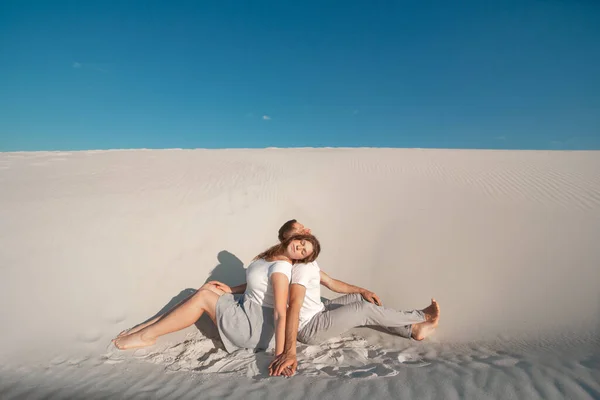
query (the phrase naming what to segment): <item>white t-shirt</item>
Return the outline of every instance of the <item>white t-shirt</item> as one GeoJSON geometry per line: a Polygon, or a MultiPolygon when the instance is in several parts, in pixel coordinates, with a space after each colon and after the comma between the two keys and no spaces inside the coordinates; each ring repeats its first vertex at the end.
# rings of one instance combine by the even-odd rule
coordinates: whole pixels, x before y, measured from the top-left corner
{"type": "Polygon", "coordinates": [[[299,284],[305,287],[306,289],[304,301],[301,308],[299,318],[299,330],[303,328],[310,320],[315,315],[323,310],[324,310],[324,305],[321,301],[320,274],[320,269],[316,261],[305,264],[297,264],[293,265],[291,283],[294,284],[299,284]]]}
{"type": "Polygon", "coordinates": [[[289,262],[280,260],[274,261],[267,261],[263,259],[258,259],[251,263],[246,270],[246,277],[247,287],[244,295],[246,300],[252,301],[262,306],[267,307],[274,308],[274,299],[273,288],[270,280],[272,273],[283,273],[287,278],[289,283],[291,276],[292,266],[289,262]]]}

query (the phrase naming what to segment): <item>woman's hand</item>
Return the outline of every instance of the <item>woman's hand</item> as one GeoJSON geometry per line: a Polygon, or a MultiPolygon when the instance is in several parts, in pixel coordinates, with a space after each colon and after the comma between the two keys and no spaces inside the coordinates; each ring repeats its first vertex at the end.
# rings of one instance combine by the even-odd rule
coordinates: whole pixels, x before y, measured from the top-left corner
{"type": "Polygon", "coordinates": [[[217,281],[210,281],[206,283],[213,285],[218,289],[223,291],[223,292],[231,294],[232,293],[232,289],[227,285],[221,282],[217,281]]]}
{"type": "Polygon", "coordinates": [[[284,352],[276,357],[269,366],[269,376],[275,376],[284,375],[285,377],[289,377],[293,375],[296,371],[298,366],[296,354],[289,354],[284,352]]]}

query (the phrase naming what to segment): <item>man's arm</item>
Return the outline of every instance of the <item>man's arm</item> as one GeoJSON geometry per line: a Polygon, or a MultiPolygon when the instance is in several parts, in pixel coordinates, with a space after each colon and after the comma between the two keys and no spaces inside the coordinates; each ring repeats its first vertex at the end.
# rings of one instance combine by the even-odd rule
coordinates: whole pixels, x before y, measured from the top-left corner
{"type": "Polygon", "coordinates": [[[285,376],[290,376],[294,374],[297,368],[296,349],[296,344],[299,322],[299,314],[304,300],[306,289],[303,285],[297,284],[291,284],[289,292],[289,302],[286,319],[285,336],[285,343],[283,353],[276,357],[269,367],[269,375],[274,376],[278,376],[282,374],[285,376]]]}
{"type": "Polygon", "coordinates": [[[378,305],[382,304],[378,296],[374,293],[366,289],[357,286],[351,285],[339,280],[332,278],[323,271],[321,269],[320,274],[320,283],[324,286],[333,291],[337,293],[349,294],[356,293],[360,293],[365,300],[378,305]]]}

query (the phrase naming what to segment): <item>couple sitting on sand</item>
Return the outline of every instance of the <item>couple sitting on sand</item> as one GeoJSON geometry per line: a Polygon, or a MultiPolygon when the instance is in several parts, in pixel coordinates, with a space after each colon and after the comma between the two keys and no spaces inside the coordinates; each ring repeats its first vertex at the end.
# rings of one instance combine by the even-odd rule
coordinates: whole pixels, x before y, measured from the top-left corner
{"type": "Polygon", "coordinates": [[[431,305],[422,310],[398,311],[383,307],[377,295],[365,289],[333,279],[320,269],[316,262],[320,249],[319,242],[310,230],[295,220],[290,220],[281,227],[278,235],[280,242],[258,255],[246,270],[247,283],[232,288],[218,281],[208,282],[195,293],[167,313],[143,324],[122,332],[113,341],[119,349],[139,348],[155,344],[157,337],[192,326],[205,311],[216,325],[225,348],[230,353],[240,348],[267,350],[275,337],[275,359],[269,367],[271,375],[291,376],[297,368],[296,353],[296,340],[308,344],[316,344],[358,326],[378,326],[393,334],[422,341],[437,327],[439,316],[439,305],[432,299],[431,305]],[[321,302],[320,289],[321,284],[333,291],[347,295],[331,300],[321,302]],[[243,294],[240,300],[235,300],[233,294],[243,294]]]}

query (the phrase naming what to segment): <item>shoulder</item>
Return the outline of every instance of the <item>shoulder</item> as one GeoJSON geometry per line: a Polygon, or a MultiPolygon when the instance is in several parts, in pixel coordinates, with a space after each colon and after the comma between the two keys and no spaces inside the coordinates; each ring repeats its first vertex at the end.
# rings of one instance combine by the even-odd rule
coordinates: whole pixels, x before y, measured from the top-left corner
{"type": "Polygon", "coordinates": [[[248,266],[248,268],[254,266],[258,266],[262,265],[267,264],[267,261],[265,259],[259,258],[260,259],[256,259],[252,260],[248,266]]]}
{"type": "Polygon", "coordinates": [[[292,264],[286,261],[281,260],[277,260],[277,261],[272,262],[270,266],[269,267],[269,275],[270,275],[277,272],[284,273],[288,278],[289,279],[292,272],[292,264]]]}
{"type": "Polygon", "coordinates": [[[300,264],[295,264],[292,270],[292,279],[293,283],[303,282],[307,282],[315,278],[319,278],[320,274],[318,267],[311,263],[298,263],[300,264]]]}
{"type": "Polygon", "coordinates": [[[320,269],[316,261],[312,261],[314,262],[304,263],[299,263],[294,265],[293,270],[296,271],[305,271],[309,272],[320,271],[320,269]]]}
{"type": "Polygon", "coordinates": [[[277,260],[272,262],[270,267],[272,268],[276,267],[281,268],[287,268],[291,269],[292,268],[292,264],[290,262],[282,260],[277,260]]]}

